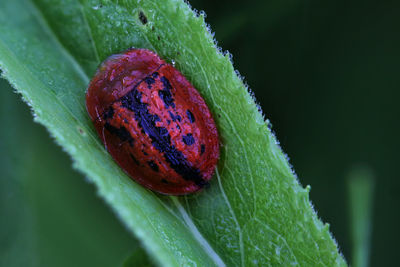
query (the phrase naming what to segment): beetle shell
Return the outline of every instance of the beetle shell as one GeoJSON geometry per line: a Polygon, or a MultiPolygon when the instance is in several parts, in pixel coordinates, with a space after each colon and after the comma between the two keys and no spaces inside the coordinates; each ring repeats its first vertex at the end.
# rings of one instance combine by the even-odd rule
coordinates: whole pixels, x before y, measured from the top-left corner
{"type": "Polygon", "coordinates": [[[180,195],[196,192],[205,186],[212,177],[219,157],[219,143],[217,128],[210,112],[204,100],[187,79],[177,70],[153,52],[145,49],[131,49],[123,53],[111,56],[102,63],[89,85],[86,96],[86,104],[89,115],[104,145],[114,159],[125,172],[137,182],[150,189],[163,194],[180,195]]]}

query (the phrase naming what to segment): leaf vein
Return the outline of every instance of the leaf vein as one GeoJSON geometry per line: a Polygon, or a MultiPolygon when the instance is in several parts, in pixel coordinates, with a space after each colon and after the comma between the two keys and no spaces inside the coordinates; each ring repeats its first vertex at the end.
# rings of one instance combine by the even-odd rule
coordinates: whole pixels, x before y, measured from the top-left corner
{"type": "Polygon", "coordinates": [[[84,25],[87,29],[90,39],[94,52],[95,58],[96,56],[97,64],[101,63],[100,62],[100,59],[96,43],[93,37],[92,30],[88,22],[86,14],[84,10],[84,8],[81,2],[79,2],[79,8],[82,14],[82,16],[84,21],[84,25]]]}
{"type": "Polygon", "coordinates": [[[220,190],[225,201],[238,230],[239,244],[240,253],[241,257],[241,266],[245,266],[245,262],[244,247],[243,241],[242,230],[240,225],[236,217],[236,216],[235,212],[230,204],[230,202],[223,188],[218,170],[218,168],[216,168],[216,174],[220,190]]]}

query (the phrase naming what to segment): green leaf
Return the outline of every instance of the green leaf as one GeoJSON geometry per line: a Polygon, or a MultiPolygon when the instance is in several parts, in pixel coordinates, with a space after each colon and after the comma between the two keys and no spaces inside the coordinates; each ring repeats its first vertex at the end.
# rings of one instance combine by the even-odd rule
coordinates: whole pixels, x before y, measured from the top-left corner
{"type": "Polygon", "coordinates": [[[253,99],[233,68],[229,54],[223,54],[216,47],[202,15],[196,15],[187,4],[179,0],[146,1],[91,1],[19,0],[0,4],[0,67],[4,70],[4,75],[32,107],[37,121],[45,125],[56,140],[72,158],[76,168],[86,174],[97,187],[100,195],[111,205],[124,223],[143,243],[148,252],[163,266],[198,266],[283,265],[346,265],[327,227],[318,219],[310,204],[308,197],[309,187],[305,189],[300,186],[287,161],[253,99]],[[125,50],[130,47],[147,48],[157,52],[162,58],[175,63],[177,68],[198,88],[215,116],[222,143],[221,159],[210,187],[201,193],[185,197],[173,197],[161,196],[145,189],[128,178],[113,161],[104,148],[96,134],[85,110],[85,89],[99,62],[111,54],[125,50]],[[149,22],[142,24],[138,17],[139,12],[143,12],[149,22]]]}
{"type": "Polygon", "coordinates": [[[347,182],[349,201],[349,213],[351,230],[350,230],[352,241],[352,266],[357,267],[368,267],[369,265],[371,241],[372,223],[372,214],[374,185],[374,175],[368,166],[360,165],[353,167],[349,173],[347,182]]]}
{"type": "Polygon", "coordinates": [[[0,132],[0,168],[2,172],[0,178],[0,265],[9,267],[18,266],[59,266],[119,266],[124,258],[133,251],[141,251],[136,242],[120,224],[111,211],[101,200],[95,196],[93,186],[85,182],[81,175],[69,168],[70,160],[50,139],[44,128],[32,121],[28,108],[19,100],[5,80],[0,79],[0,125],[7,125],[0,132]]]}

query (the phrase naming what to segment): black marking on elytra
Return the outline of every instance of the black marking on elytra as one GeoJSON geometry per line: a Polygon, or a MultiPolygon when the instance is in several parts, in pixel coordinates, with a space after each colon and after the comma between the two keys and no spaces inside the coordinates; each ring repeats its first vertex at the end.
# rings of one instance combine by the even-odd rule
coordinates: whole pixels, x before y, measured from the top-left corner
{"type": "Polygon", "coordinates": [[[193,123],[195,122],[195,118],[193,114],[190,110],[187,110],[187,116],[190,122],[193,123]]]}
{"type": "Polygon", "coordinates": [[[170,105],[172,108],[176,108],[175,107],[174,99],[173,99],[171,91],[172,87],[168,79],[164,76],[163,75],[160,79],[163,85],[163,89],[158,91],[159,96],[162,100],[164,102],[165,108],[168,108],[170,105]]]}
{"type": "Polygon", "coordinates": [[[131,159],[135,162],[136,165],[140,165],[140,163],[133,154],[130,154],[131,159]]]}
{"type": "Polygon", "coordinates": [[[116,127],[112,125],[108,122],[106,122],[104,126],[110,133],[115,135],[119,137],[120,138],[122,142],[124,142],[128,141],[131,146],[133,146],[134,142],[134,140],[128,130],[123,126],[119,128],[116,127]]]}
{"type": "Polygon", "coordinates": [[[147,162],[150,167],[153,171],[158,172],[159,170],[159,166],[153,161],[149,161],[147,162]]]}
{"type": "Polygon", "coordinates": [[[168,79],[164,76],[163,75],[160,79],[163,84],[164,88],[168,90],[171,90],[172,88],[172,87],[168,79]]]}
{"type": "Polygon", "coordinates": [[[205,151],[205,144],[201,144],[200,150],[201,156],[205,151]]]}
{"type": "Polygon", "coordinates": [[[146,23],[147,25],[148,20],[144,13],[141,11],[139,13],[139,19],[141,22],[141,23],[145,25],[146,23]]]}
{"type": "Polygon", "coordinates": [[[162,153],[166,161],[173,170],[185,180],[194,182],[197,186],[202,187],[208,183],[203,178],[199,169],[192,167],[185,157],[182,152],[177,149],[171,142],[171,138],[167,129],[163,127],[157,127],[155,121],[151,118],[155,117],[151,114],[148,108],[148,104],[142,102],[142,94],[137,89],[136,85],[132,90],[118,100],[119,103],[125,108],[132,111],[134,114],[135,119],[138,123],[138,125],[144,133],[148,135],[152,142],[153,147],[162,153]]]}
{"type": "Polygon", "coordinates": [[[161,179],[161,182],[165,184],[166,184],[170,183],[165,179],[161,179]]]}
{"type": "Polygon", "coordinates": [[[148,154],[146,151],[142,150],[142,152],[146,157],[148,154]]]}
{"type": "Polygon", "coordinates": [[[169,114],[171,119],[173,119],[171,120],[175,122],[176,121],[175,116],[171,111],[168,111],[169,114]]]}
{"type": "Polygon", "coordinates": [[[161,121],[160,117],[156,114],[153,114],[151,117],[152,122],[154,122],[161,121]]]}
{"type": "Polygon", "coordinates": [[[155,79],[149,76],[148,75],[145,79],[144,77],[144,80],[147,84],[148,89],[151,89],[152,88],[152,84],[156,83],[155,82],[155,79]]]}
{"type": "Polygon", "coordinates": [[[187,145],[189,145],[189,146],[194,144],[195,142],[195,140],[192,134],[190,133],[186,134],[188,135],[182,137],[182,141],[187,145]]]}
{"type": "Polygon", "coordinates": [[[169,120],[167,120],[167,124],[170,125],[171,121],[169,120]]]}
{"type": "Polygon", "coordinates": [[[171,146],[171,150],[165,153],[164,156],[166,160],[169,164],[177,173],[181,175],[183,179],[192,181],[197,185],[201,187],[202,187],[208,184],[202,177],[202,176],[199,169],[190,166],[187,161],[183,155],[181,151],[177,150],[174,146],[171,146]]]}
{"type": "MultiPolygon", "coordinates": [[[[159,74],[158,72],[154,72],[151,76],[154,78],[156,78],[160,75],[159,74]]],[[[164,65],[164,64],[163,63],[163,65],[164,65]]]]}
{"type": "Polygon", "coordinates": [[[114,114],[114,109],[111,105],[108,109],[108,110],[105,111],[103,117],[105,120],[113,118],[114,114]]]}
{"type": "Polygon", "coordinates": [[[162,127],[158,127],[159,129],[160,136],[168,136],[168,141],[170,138],[169,134],[168,129],[162,127]]]}
{"type": "Polygon", "coordinates": [[[180,122],[182,118],[181,117],[180,115],[175,115],[170,111],[168,111],[169,114],[172,120],[173,122],[174,120],[174,122],[178,120],[180,122]]]}

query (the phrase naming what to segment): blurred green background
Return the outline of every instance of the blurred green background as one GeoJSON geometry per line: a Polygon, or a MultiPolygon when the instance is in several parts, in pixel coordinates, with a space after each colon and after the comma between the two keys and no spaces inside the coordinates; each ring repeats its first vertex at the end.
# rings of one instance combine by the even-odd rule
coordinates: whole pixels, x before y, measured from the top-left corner
{"type": "MultiPolygon", "coordinates": [[[[311,184],[311,199],[320,217],[331,225],[331,230],[347,260],[351,262],[352,249],[349,219],[349,199],[347,188],[347,179],[354,168],[361,165],[372,172],[375,178],[371,249],[371,266],[398,266],[397,249],[400,234],[399,194],[400,182],[397,167],[400,127],[396,122],[400,114],[399,104],[400,66],[400,1],[388,1],[250,0],[246,1],[218,0],[191,0],[192,7],[205,12],[219,45],[233,55],[234,66],[244,76],[268,119],[272,122],[274,131],[303,185],[311,184]]],[[[0,133],[0,164],[2,171],[0,182],[0,266],[117,266],[139,247],[137,243],[96,195],[93,187],[79,174],[72,170],[70,159],[51,139],[43,127],[34,123],[27,107],[4,81],[0,81],[0,122],[3,127],[0,133]]]]}

